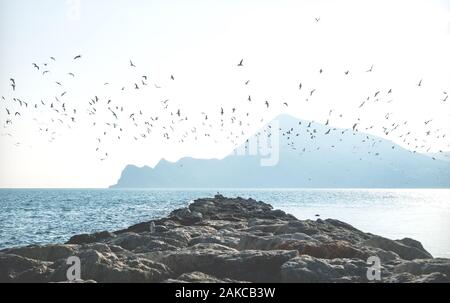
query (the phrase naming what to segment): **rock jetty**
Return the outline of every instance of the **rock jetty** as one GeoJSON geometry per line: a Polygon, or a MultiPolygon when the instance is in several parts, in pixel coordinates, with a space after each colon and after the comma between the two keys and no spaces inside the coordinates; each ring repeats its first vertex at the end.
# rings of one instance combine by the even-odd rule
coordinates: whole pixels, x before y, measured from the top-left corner
{"type": "Polygon", "coordinates": [[[126,229],[113,232],[104,231],[92,234],[75,235],[65,244],[38,245],[0,250],[0,282],[68,282],[67,273],[71,266],[67,261],[69,257],[77,257],[80,261],[80,280],[74,282],[166,282],[325,282],[450,282],[450,259],[433,258],[418,241],[411,239],[392,240],[360,231],[348,224],[334,219],[300,220],[280,210],[274,210],[271,205],[251,199],[230,198],[217,195],[213,198],[197,199],[185,208],[175,210],[167,217],[134,225],[126,229]],[[374,258],[380,262],[372,262],[374,258]]]}

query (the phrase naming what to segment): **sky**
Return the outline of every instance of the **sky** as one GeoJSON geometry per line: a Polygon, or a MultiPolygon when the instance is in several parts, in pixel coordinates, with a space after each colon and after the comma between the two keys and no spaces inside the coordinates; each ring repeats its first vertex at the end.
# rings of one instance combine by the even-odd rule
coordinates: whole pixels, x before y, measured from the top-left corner
{"type": "Polygon", "coordinates": [[[115,183],[126,164],[155,166],[161,158],[173,161],[185,156],[204,158],[224,157],[260,127],[282,113],[323,123],[329,118],[332,127],[351,128],[357,119],[366,127],[376,126],[367,131],[409,148],[395,135],[385,135],[382,130],[387,112],[396,121],[408,121],[408,130],[432,152],[450,150],[450,101],[442,102],[450,88],[450,0],[346,1],[196,1],[80,0],[62,1],[0,0],[0,95],[6,97],[0,103],[0,187],[105,187],[115,183]],[[139,110],[149,117],[159,117],[158,127],[143,141],[128,115],[134,112],[140,122],[139,110]],[[76,123],[69,123],[70,114],[62,123],[49,107],[50,102],[60,107],[63,102],[69,112],[77,108],[76,123]],[[111,99],[111,106],[126,107],[120,120],[123,133],[106,125],[115,123],[105,104],[111,99]],[[224,108],[226,120],[234,107],[244,124],[229,123],[219,128],[220,110],[224,108]],[[95,115],[90,114],[89,103],[96,95],[100,102],[95,115]],[[39,105],[37,109],[19,107],[13,98],[39,105]],[[195,128],[201,138],[197,141],[182,136],[195,128]],[[5,107],[14,112],[19,111],[21,116],[8,116],[5,107]],[[188,121],[178,122],[177,109],[188,121]],[[363,108],[358,107],[369,95],[371,99],[363,108]],[[10,78],[15,78],[16,90],[12,92],[10,78]],[[141,84],[143,74],[147,77],[145,88],[141,84]],[[170,131],[170,141],[161,136],[170,131]],[[141,85],[139,90],[134,89],[134,82],[141,85]],[[38,72],[31,63],[41,66],[38,72]],[[244,66],[236,66],[242,58],[244,66]],[[243,133],[232,141],[234,134],[243,133]],[[379,100],[374,102],[377,90],[379,100]],[[424,135],[430,129],[432,136],[424,135]],[[118,134],[122,140],[113,140],[118,134]],[[136,67],[130,67],[130,59],[136,67]]]}

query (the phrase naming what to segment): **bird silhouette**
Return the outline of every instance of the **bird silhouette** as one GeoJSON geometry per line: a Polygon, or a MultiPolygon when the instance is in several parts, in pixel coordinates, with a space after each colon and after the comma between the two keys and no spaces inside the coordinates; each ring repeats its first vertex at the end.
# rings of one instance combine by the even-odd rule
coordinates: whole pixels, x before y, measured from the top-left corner
{"type": "Polygon", "coordinates": [[[243,66],[243,60],[242,58],[237,66],[243,66]]]}
{"type": "Polygon", "coordinates": [[[74,60],[80,59],[82,56],[83,55],[78,55],[74,57],[74,60]]]}

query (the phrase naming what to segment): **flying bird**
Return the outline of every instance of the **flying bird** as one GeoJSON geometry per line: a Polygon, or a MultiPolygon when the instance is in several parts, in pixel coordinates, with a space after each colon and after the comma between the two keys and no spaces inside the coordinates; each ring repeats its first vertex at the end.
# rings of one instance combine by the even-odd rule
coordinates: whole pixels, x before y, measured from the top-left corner
{"type": "Polygon", "coordinates": [[[237,66],[243,66],[243,60],[242,58],[237,66]]]}
{"type": "Polygon", "coordinates": [[[74,60],[79,59],[83,56],[80,55],[78,55],[74,57],[74,60]]]}

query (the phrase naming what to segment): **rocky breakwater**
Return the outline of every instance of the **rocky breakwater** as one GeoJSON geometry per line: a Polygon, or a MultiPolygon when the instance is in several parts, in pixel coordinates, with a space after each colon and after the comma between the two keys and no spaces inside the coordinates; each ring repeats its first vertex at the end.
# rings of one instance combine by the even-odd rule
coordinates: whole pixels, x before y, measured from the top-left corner
{"type": "Polygon", "coordinates": [[[363,232],[343,222],[331,219],[321,220],[300,220],[280,210],[274,210],[271,205],[251,199],[230,198],[217,195],[213,198],[198,199],[185,208],[173,211],[168,217],[138,224],[123,230],[73,236],[66,244],[41,245],[7,249],[0,251],[0,282],[67,282],[68,258],[75,255],[80,261],[81,282],[450,282],[450,259],[433,258],[418,241],[412,239],[392,240],[363,232]],[[372,257],[380,261],[379,265],[367,261],[372,257]],[[378,268],[381,280],[377,279],[378,268]]]}

